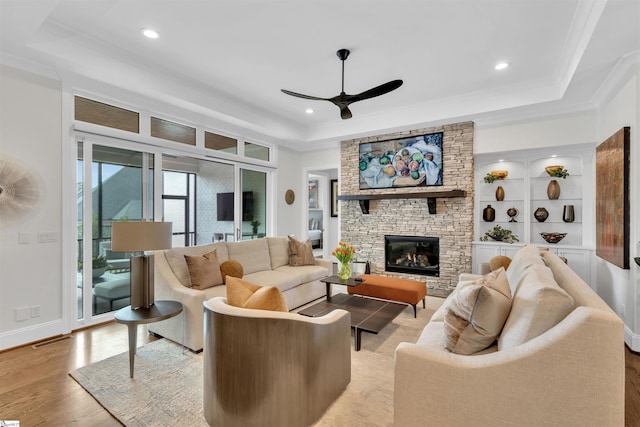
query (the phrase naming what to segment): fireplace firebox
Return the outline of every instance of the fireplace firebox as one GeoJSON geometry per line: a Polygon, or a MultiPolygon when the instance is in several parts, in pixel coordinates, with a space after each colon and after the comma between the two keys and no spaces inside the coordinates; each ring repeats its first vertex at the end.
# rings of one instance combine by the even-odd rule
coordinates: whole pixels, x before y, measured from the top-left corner
{"type": "Polygon", "coordinates": [[[398,272],[439,277],[439,237],[410,236],[385,235],[385,271],[398,272]]]}

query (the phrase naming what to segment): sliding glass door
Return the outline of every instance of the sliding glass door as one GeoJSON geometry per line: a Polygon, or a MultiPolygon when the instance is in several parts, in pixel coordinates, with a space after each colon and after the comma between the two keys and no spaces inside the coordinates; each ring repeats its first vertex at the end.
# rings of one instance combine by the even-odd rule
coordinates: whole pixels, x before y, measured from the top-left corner
{"type": "Polygon", "coordinates": [[[266,236],[267,180],[267,173],[265,172],[241,168],[240,171],[240,179],[242,190],[242,197],[239,201],[241,205],[242,218],[240,218],[241,228],[242,231],[241,236],[242,240],[253,239],[266,236]]]}
{"type": "Polygon", "coordinates": [[[154,154],[145,152],[79,141],[77,163],[77,204],[78,208],[77,259],[77,320],[84,325],[93,323],[96,317],[128,305],[130,301],[129,258],[136,254],[111,251],[111,222],[115,221],[148,219],[153,221],[153,170],[154,154]]]}
{"type": "Polygon", "coordinates": [[[89,141],[77,142],[77,274],[74,292],[77,299],[77,326],[85,326],[109,318],[108,313],[130,304],[130,257],[138,254],[111,251],[111,221],[154,220],[154,207],[157,220],[172,222],[173,237],[172,247],[202,245],[218,241],[235,241],[265,237],[268,232],[268,185],[270,174],[268,170],[260,170],[227,162],[156,153],[139,149],[141,145],[125,142],[115,142],[111,145],[89,141]]]}
{"type": "Polygon", "coordinates": [[[229,163],[171,155],[163,155],[162,165],[163,173],[162,197],[163,201],[163,219],[173,222],[174,246],[187,246],[200,245],[220,241],[235,241],[264,237],[267,233],[267,172],[250,169],[229,163]]]}

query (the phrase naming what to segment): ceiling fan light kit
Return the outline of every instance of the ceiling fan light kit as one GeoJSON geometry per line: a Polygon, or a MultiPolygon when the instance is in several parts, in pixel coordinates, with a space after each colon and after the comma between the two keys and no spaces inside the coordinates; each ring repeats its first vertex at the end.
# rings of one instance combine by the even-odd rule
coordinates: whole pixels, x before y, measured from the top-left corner
{"type": "Polygon", "coordinates": [[[339,107],[342,120],[351,118],[352,114],[348,107],[351,103],[376,97],[390,92],[398,88],[403,84],[403,80],[393,80],[368,90],[355,95],[346,94],[344,90],[344,64],[350,53],[349,49],[339,49],[336,54],[342,63],[342,89],[339,95],[329,98],[324,98],[302,94],[282,89],[280,91],[288,95],[305,99],[328,101],[339,107]]]}

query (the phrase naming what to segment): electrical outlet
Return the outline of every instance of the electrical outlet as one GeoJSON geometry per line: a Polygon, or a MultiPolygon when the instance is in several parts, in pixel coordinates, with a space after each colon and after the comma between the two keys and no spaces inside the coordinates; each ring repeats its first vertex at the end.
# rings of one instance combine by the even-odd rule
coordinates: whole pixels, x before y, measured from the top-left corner
{"type": "Polygon", "coordinates": [[[35,305],[37,306],[31,306],[31,318],[41,317],[40,316],[41,306],[39,305],[35,305]]]}
{"type": "Polygon", "coordinates": [[[29,307],[19,307],[17,308],[16,309],[16,321],[23,321],[28,320],[29,316],[29,307]]]}

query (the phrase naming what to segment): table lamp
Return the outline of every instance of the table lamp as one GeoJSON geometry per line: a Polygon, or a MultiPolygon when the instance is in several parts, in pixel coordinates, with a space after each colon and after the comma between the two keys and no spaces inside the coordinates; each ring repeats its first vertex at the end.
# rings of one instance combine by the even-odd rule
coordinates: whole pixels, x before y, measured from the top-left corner
{"type": "MultiPolygon", "coordinates": [[[[172,222],[114,221],[112,225],[111,240],[111,250],[118,252],[136,252],[171,248],[172,238],[172,222]]],[[[130,279],[130,301],[132,309],[144,308],[148,309],[154,302],[154,262],[153,255],[144,255],[138,256],[131,256],[130,261],[131,268],[130,279]]]]}

